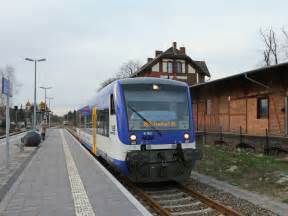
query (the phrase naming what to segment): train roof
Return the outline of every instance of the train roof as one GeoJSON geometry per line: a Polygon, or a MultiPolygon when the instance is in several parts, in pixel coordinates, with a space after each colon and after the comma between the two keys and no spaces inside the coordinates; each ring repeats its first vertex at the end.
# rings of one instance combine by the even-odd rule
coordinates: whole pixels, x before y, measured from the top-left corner
{"type": "Polygon", "coordinates": [[[117,80],[108,85],[102,89],[90,100],[89,99],[88,105],[90,108],[96,104],[96,103],[100,105],[100,107],[107,107],[108,105],[107,101],[108,103],[107,96],[109,95],[113,92],[114,86],[118,84],[155,84],[172,85],[179,86],[188,87],[187,83],[186,83],[179,81],[168,79],[159,78],[147,77],[137,77],[135,78],[128,78],[117,80]]]}
{"type": "Polygon", "coordinates": [[[179,81],[168,79],[161,78],[145,77],[139,77],[135,78],[127,78],[115,81],[115,82],[119,82],[121,84],[150,84],[148,83],[166,84],[182,86],[188,86],[187,83],[179,81]]]}

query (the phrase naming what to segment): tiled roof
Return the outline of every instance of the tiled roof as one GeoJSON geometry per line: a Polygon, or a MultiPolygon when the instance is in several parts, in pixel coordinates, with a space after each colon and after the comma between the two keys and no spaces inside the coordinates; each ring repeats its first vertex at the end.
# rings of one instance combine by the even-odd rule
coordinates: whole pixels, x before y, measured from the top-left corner
{"type": "Polygon", "coordinates": [[[202,70],[205,74],[208,74],[206,75],[210,77],[210,73],[205,61],[195,61],[194,59],[194,61],[202,70]]]}
{"type": "Polygon", "coordinates": [[[229,76],[213,80],[203,83],[199,83],[191,86],[191,88],[196,88],[204,86],[208,86],[213,85],[219,83],[226,83],[234,79],[246,78],[244,77],[247,76],[256,76],[254,75],[263,76],[261,75],[266,74],[269,72],[274,74],[274,76],[279,76],[279,74],[276,75],[276,72],[279,72],[284,70],[285,72],[288,71],[288,62],[284,62],[279,64],[269,66],[265,66],[255,69],[248,71],[243,72],[229,76]]]}
{"type": "Polygon", "coordinates": [[[207,76],[210,77],[210,74],[207,66],[205,62],[206,61],[196,61],[192,60],[189,56],[181,52],[179,49],[175,48],[174,49],[173,46],[169,48],[168,49],[157,56],[152,60],[143,65],[140,69],[133,74],[132,77],[134,77],[150,68],[158,62],[159,62],[160,59],[164,58],[181,59],[186,60],[196,67],[203,73],[207,76]]]}

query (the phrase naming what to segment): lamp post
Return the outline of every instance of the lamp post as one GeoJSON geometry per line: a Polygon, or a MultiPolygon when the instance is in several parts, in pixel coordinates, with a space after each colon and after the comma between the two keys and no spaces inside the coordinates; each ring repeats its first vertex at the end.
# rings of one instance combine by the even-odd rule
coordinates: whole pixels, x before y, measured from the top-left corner
{"type": "Polygon", "coordinates": [[[33,118],[33,131],[37,130],[36,129],[36,108],[37,104],[36,99],[36,76],[37,66],[37,62],[46,61],[46,59],[45,58],[39,59],[37,59],[25,58],[26,61],[34,62],[35,67],[34,76],[34,105],[33,109],[34,107],[33,118]]]}
{"type": "MultiPolygon", "coordinates": [[[[39,88],[44,89],[44,96],[45,98],[44,99],[45,107],[44,112],[46,116],[46,110],[47,106],[46,101],[47,95],[46,91],[52,88],[53,87],[46,87],[42,86],[39,88]]],[[[46,122],[47,124],[47,118],[45,118],[46,122]]]]}
{"type": "Polygon", "coordinates": [[[48,101],[50,112],[48,113],[49,123],[49,129],[51,125],[50,123],[51,121],[50,116],[51,108],[50,104],[51,100],[55,99],[52,97],[47,97],[47,98],[49,102],[48,101]]]}

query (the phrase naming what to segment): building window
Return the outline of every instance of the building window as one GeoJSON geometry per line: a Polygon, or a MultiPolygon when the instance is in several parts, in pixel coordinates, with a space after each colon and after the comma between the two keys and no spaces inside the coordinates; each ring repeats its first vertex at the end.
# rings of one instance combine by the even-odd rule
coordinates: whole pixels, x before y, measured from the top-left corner
{"type": "Polygon", "coordinates": [[[177,62],[176,65],[176,69],[177,73],[182,73],[182,63],[181,62],[177,62]]]}
{"type": "Polygon", "coordinates": [[[162,72],[167,72],[167,62],[163,61],[162,64],[162,72]]]}
{"type": "Polygon", "coordinates": [[[206,115],[210,115],[211,113],[212,103],[211,99],[207,99],[205,102],[205,113],[206,115]]]}
{"type": "Polygon", "coordinates": [[[260,119],[264,118],[268,118],[268,98],[264,97],[262,98],[258,98],[257,101],[257,118],[260,119]]]}
{"type": "Polygon", "coordinates": [[[168,73],[172,73],[173,71],[173,63],[171,62],[167,62],[167,71],[168,73]]]}

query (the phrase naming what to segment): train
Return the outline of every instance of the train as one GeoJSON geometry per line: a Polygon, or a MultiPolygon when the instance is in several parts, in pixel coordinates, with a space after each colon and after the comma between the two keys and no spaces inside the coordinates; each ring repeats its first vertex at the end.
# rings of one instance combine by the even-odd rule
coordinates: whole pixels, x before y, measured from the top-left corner
{"type": "Polygon", "coordinates": [[[195,131],[193,121],[191,97],[188,85],[183,82],[168,79],[140,77],[138,78],[128,78],[115,81],[102,89],[97,94],[86,106],[80,109],[82,124],[76,128],[77,135],[80,140],[93,154],[103,159],[121,173],[129,178],[132,182],[146,183],[172,181],[184,181],[189,178],[197,160],[201,159],[201,152],[196,148],[195,139],[195,131]]]}

